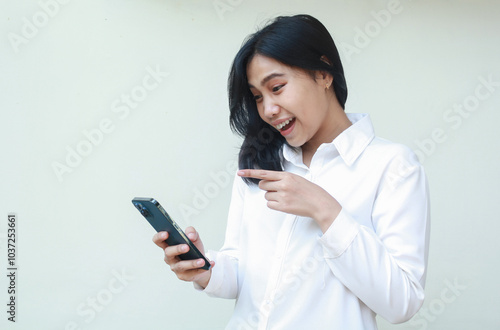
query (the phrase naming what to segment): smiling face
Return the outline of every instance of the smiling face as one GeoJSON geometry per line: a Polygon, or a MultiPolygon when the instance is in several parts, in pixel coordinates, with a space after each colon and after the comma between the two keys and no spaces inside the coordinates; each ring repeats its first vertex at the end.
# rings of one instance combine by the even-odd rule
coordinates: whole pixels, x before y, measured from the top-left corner
{"type": "Polygon", "coordinates": [[[315,80],[310,74],[303,70],[293,68],[271,58],[257,54],[252,59],[247,67],[248,82],[261,118],[280,132],[291,146],[306,149],[313,149],[313,153],[321,143],[331,142],[337,134],[338,123],[335,117],[336,112],[339,108],[344,115],[343,110],[338,103],[333,92],[325,86],[331,86],[332,78],[329,74],[318,72],[315,80]]]}

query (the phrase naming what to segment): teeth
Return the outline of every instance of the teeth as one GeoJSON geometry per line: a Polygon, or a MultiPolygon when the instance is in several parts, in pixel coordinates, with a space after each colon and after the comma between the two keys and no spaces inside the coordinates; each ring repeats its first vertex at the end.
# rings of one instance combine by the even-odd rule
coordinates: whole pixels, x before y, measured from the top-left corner
{"type": "Polygon", "coordinates": [[[287,120],[286,121],[281,123],[277,125],[276,126],[277,129],[280,130],[285,126],[291,122],[293,118],[291,118],[287,120]]]}

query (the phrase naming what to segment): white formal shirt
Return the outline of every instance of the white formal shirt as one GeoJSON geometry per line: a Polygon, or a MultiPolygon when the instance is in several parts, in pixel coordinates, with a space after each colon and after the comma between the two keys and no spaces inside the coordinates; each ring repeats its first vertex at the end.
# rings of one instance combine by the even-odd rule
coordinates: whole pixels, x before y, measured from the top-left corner
{"type": "Polygon", "coordinates": [[[426,176],[414,153],[406,147],[375,137],[370,118],[365,114],[347,114],[353,124],[330,143],[321,144],[308,167],[303,164],[302,154],[285,145],[283,151],[285,171],[297,174],[320,186],[332,195],[342,205],[342,210],[325,234],[312,219],[272,210],[267,207],[264,192],[254,185],[248,186],[239,176],[235,177],[224,245],[220,251],[208,251],[208,257],[215,261],[210,281],[204,291],[211,296],[236,299],[234,310],[226,329],[345,329],[376,329],[376,313],[392,323],[403,322],[411,318],[423,304],[429,236],[429,206],[426,176]]]}

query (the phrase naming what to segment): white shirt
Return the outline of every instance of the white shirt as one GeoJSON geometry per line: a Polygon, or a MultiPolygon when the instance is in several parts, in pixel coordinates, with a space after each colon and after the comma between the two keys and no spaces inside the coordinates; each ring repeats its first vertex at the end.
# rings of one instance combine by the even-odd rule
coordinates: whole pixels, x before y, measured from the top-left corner
{"type": "Polygon", "coordinates": [[[370,118],[365,114],[347,114],[353,124],[330,143],[322,144],[315,153],[309,168],[302,163],[302,154],[285,145],[283,151],[285,171],[297,174],[320,186],[332,195],[342,205],[342,210],[324,235],[313,219],[272,210],[267,207],[264,192],[254,185],[248,187],[240,177],[235,177],[224,245],[219,252],[209,251],[207,256],[215,262],[210,281],[204,291],[211,296],[236,299],[234,311],[226,329],[376,329],[376,313],[393,323],[405,322],[417,312],[423,302],[429,238],[429,205],[426,176],[414,153],[404,146],[375,137],[370,118]]]}

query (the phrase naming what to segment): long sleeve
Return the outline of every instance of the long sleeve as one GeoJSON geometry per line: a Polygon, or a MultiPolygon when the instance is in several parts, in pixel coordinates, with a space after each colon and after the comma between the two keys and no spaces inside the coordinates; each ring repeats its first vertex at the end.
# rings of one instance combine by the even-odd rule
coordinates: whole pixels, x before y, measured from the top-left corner
{"type": "Polygon", "coordinates": [[[377,329],[376,314],[393,323],[403,322],[411,318],[419,309],[423,301],[429,238],[429,201],[426,176],[414,153],[406,147],[375,137],[369,116],[361,114],[353,114],[348,117],[354,123],[331,142],[320,145],[308,167],[303,163],[301,151],[283,145],[284,170],[303,177],[320,186],[340,203],[342,210],[325,234],[313,219],[273,210],[267,207],[264,191],[255,186],[247,186],[240,177],[235,178],[224,246],[219,252],[210,251],[209,257],[215,261],[211,280],[204,291],[211,296],[236,299],[234,310],[226,329],[377,329]]]}
{"type": "Polygon", "coordinates": [[[412,153],[408,151],[402,156],[397,157],[389,163],[380,179],[379,188],[375,196],[371,217],[372,228],[359,224],[347,210],[343,210],[320,240],[322,244],[326,261],[334,275],[351,291],[372,310],[392,323],[400,323],[408,320],[417,312],[424,300],[424,289],[429,239],[429,201],[426,177],[422,168],[412,153]]]}
{"type": "Polygon", "coordinates": [[[231,202],[228,214],[228,221],[227,225],[224,245],[220,251],[208,250],[208,258],[215,261],[215,265],[212,270],[211,278],[204,292],[211,296],[223,298],[233,299],[237,297],[238,291],[238,264],[240,256],[239,246],[242,215],[244,205],[243,200],[245,184],[240,177],[236,176],[234,179],[231,202]]]}

